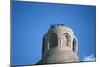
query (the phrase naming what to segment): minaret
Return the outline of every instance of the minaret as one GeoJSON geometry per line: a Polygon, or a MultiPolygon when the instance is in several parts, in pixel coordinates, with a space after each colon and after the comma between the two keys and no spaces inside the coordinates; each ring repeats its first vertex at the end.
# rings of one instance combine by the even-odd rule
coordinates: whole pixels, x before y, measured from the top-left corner
{"type": "Polygon", "coordinates": [[[78,50],[78,45],[77,38],[75,36],[73,30],[68,27],[64,26],[64,24],[55,24],[51,25],[49,30],[48,31],[44,36],[43,38],[42,51],[42,58],[38,64],[44,64],[59,63],[74,62],[78,62],[79,61],[78,50]]]}

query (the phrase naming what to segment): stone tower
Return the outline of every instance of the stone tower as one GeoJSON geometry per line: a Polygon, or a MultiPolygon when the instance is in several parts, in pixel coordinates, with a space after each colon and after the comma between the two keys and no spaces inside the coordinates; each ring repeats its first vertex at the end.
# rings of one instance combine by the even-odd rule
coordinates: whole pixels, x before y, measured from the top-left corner
{"type": "Polygon", "coordinates": [[[51,25],[49,30],[48,31],[44,36],[43,38],[42,53],[42,58],[38,64],[45,64],[58,63],[73,62],[78,62],[79,61],[78,50],[78,45],[77,38],[75,36],[73,31],[69,27],[65,27],[64,24],[55,24],[51,25]]]}

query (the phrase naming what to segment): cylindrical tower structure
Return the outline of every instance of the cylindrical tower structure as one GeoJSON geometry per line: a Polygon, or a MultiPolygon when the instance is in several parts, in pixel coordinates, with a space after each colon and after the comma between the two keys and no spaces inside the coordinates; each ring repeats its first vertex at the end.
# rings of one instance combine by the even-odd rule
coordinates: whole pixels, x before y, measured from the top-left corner
{"type": "Polygon", "coordinates": [[[42,54],[42,58],[39,63],[40,64],[45,64],[56,63],[71,62],[78,62],[79,61],[78,50],[78,42],[76,37],[75,36],[73,30],[68,27],[64,26],[64,24],[54,24],[52,25],[51,25],[49,30],[48,31],[44,36],[43,39],[42,54]]]}

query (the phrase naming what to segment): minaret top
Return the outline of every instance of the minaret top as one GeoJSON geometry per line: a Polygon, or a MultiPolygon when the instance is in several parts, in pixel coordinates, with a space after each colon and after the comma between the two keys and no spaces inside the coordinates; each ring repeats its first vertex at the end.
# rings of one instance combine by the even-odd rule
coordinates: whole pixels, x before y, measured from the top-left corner
{"type": "Polygon", "coordinates": [[[69,27],[68,27],[63,24],[51,24],[49,29],[48,32],[55,31],[56,29],[56,32],[59,28],[59,31],[58,32],[64,31],[61,33],[65,33],[65,32],[69,33],[73,35],[74,34],[73,30],[69,27]]]}
{"type": "Polygon", "coordinates": [[[78,51],[78,43],[77,39],[74,34],[73,30],[71,28],[67,27],[63,24],[51,24],[49,29],[47,33],[43,36],[43,42],[42,46],[43,44],[42,49],[42,61],[41,59],[40,63],[53,63],[68,62],[77,62],[78,60],[77,49],[78,51]]]}

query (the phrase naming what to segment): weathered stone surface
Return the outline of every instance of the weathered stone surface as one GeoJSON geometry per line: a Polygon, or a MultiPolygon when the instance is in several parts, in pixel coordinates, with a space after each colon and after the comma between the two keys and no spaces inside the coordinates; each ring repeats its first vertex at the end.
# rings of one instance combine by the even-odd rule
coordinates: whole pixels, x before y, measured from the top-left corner
{"type": "Polygon", "coordinates": [[[71,62],[78,62],[79,61],[79,57],[77,53],[78,53],[77,49],[78,51],[78,45],[77,40],[75,36],[73,30],[68,27],[66,27],[62,24],[58,24],[56,25],[55,23],[53,27],[53,24],[45,35],[44,35],[43,40],[43,44],[42,48],[43,46],[42,55],[42,59],[37,63],[39,64],[43,64],[56,63],[71,62]]]}

